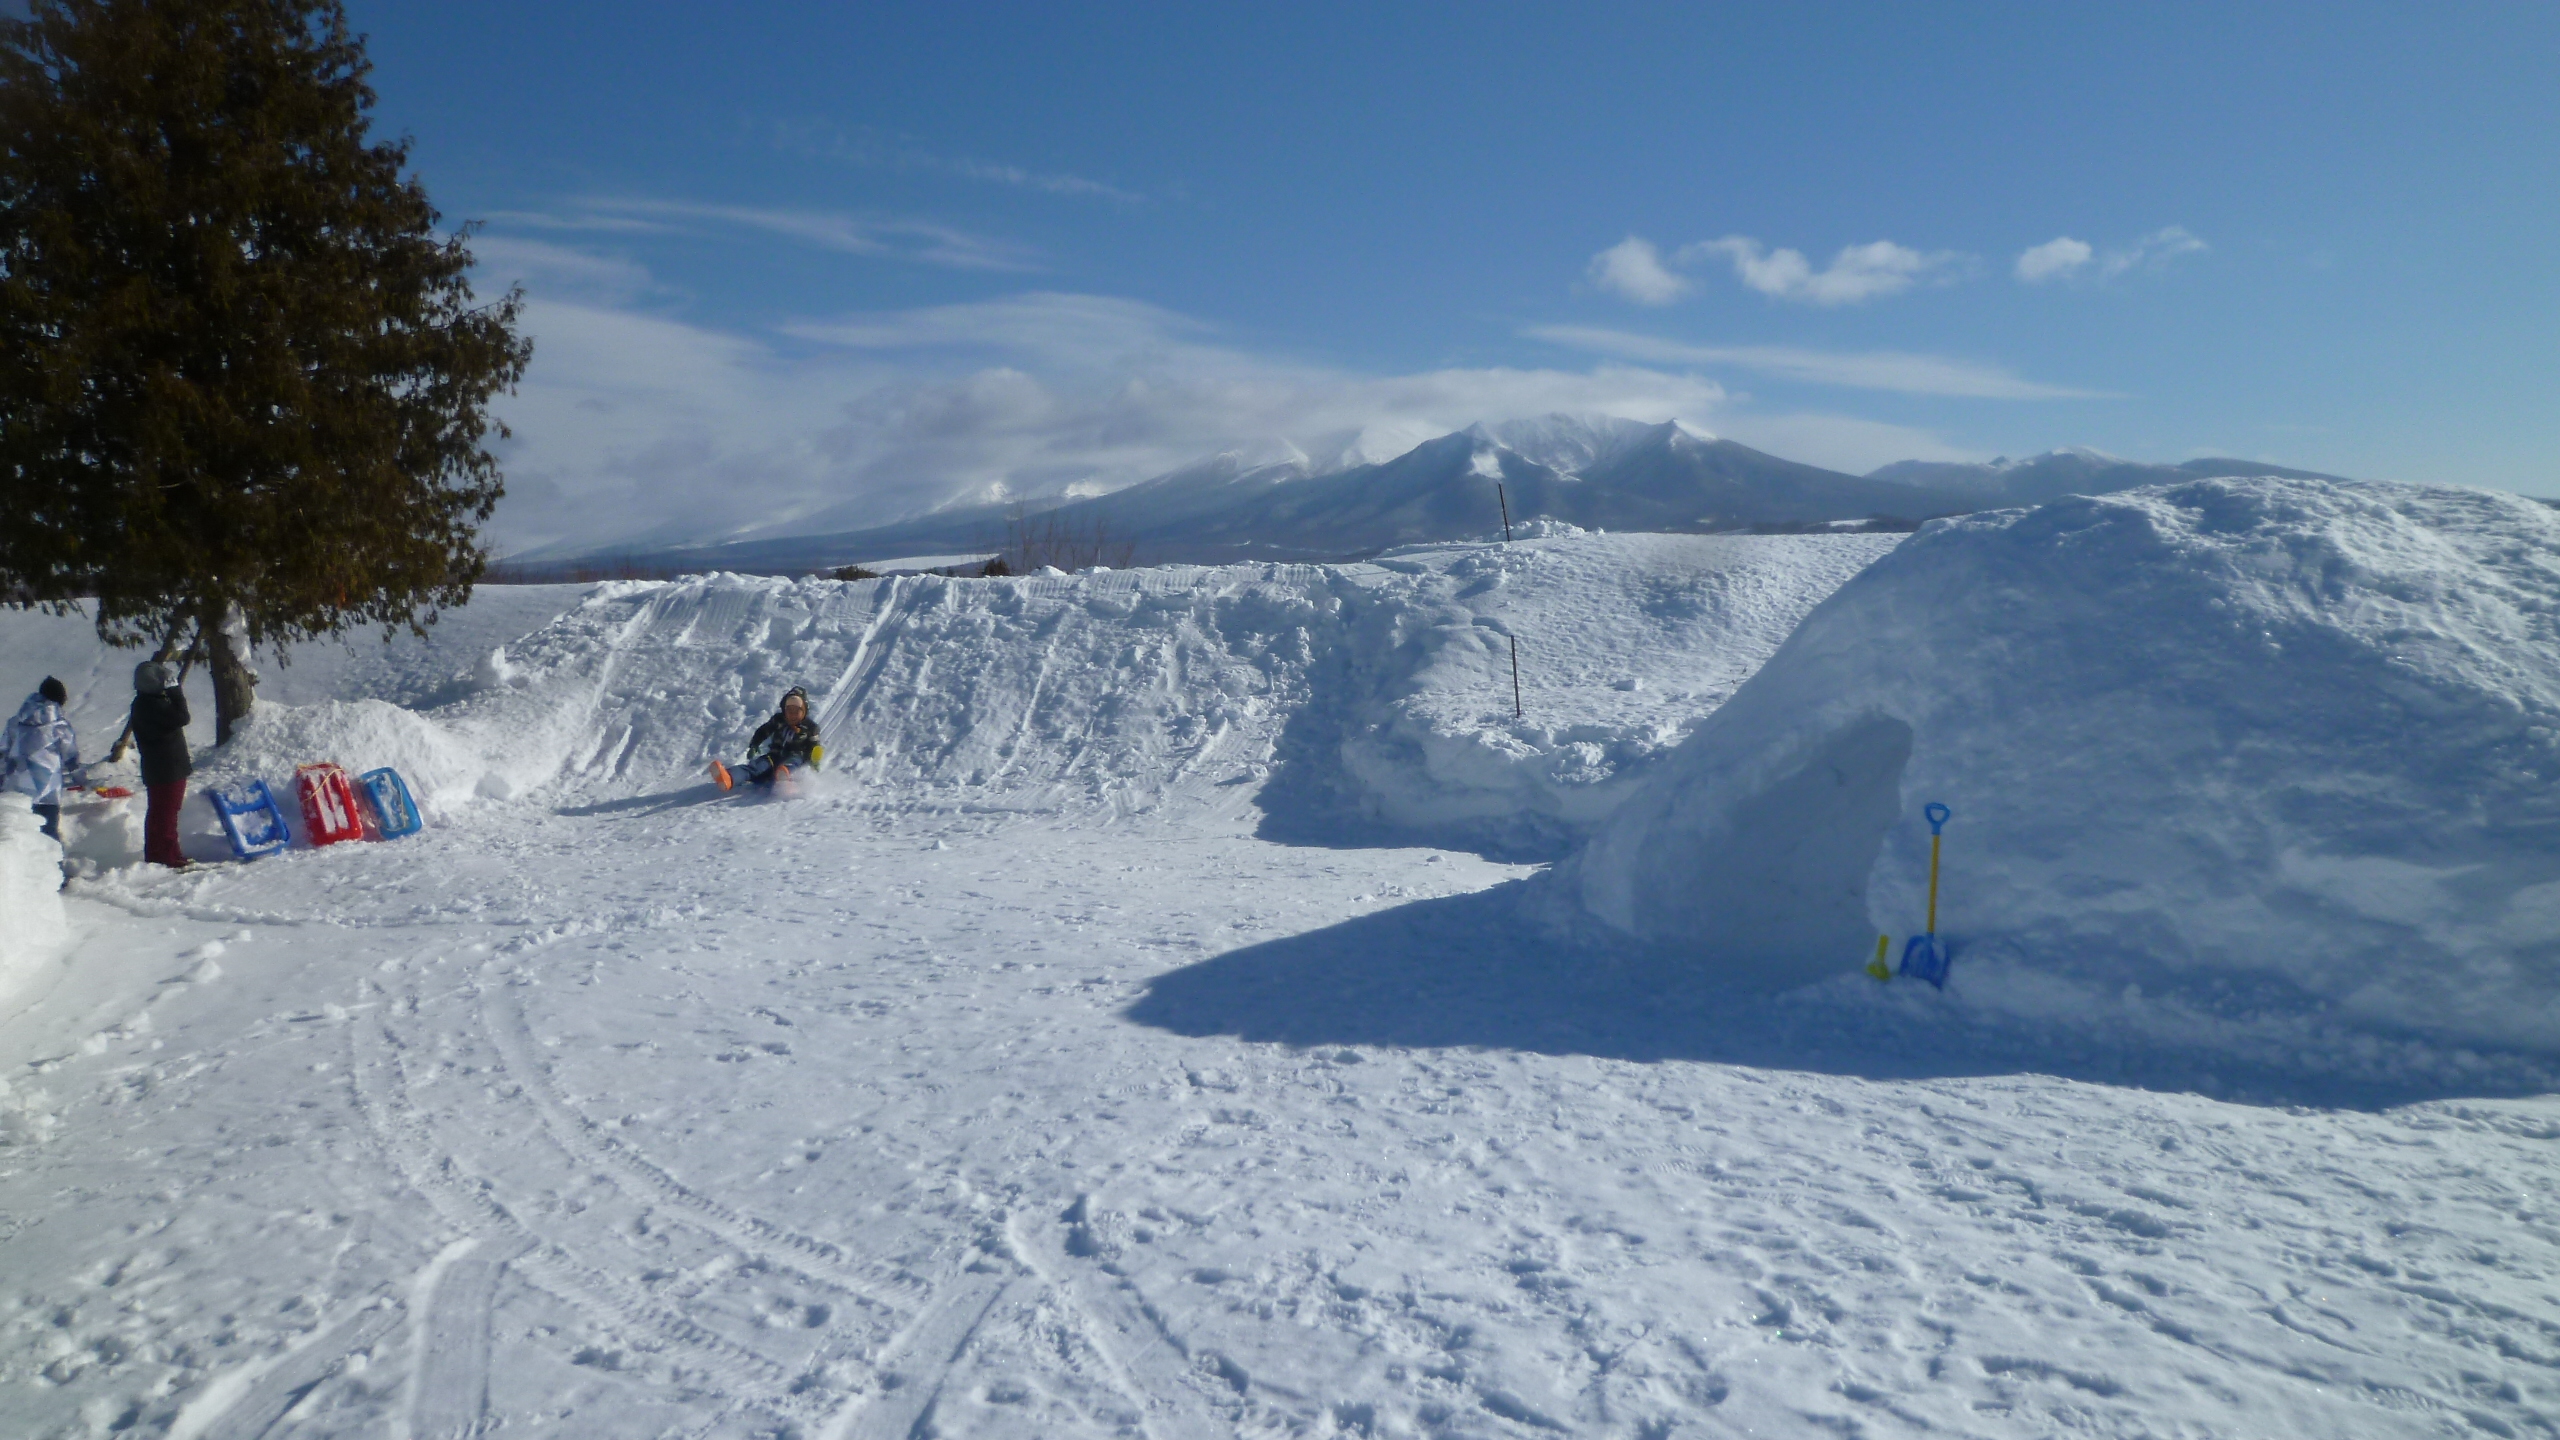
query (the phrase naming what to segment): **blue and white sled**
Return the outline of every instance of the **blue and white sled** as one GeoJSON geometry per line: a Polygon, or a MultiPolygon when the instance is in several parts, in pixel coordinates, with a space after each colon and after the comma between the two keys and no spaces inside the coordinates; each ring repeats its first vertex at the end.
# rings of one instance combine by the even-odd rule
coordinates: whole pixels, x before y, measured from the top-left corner
{"type": "Polygon", "coordinates": [[[251,779],[226,787],[216,787],[205,792],[216,811],[231,850],[240,861],[252,860],[284,850],[291,839],[284,815],[263,779],[251,779]]]}
{"type": "Polygon", "coordinates": [[[381,767],[357,776],[356,788],[370,810],[380,838],[388,840],[417,833],[422,827],[422,820],[403,778],[391,767],[381,767]]]}

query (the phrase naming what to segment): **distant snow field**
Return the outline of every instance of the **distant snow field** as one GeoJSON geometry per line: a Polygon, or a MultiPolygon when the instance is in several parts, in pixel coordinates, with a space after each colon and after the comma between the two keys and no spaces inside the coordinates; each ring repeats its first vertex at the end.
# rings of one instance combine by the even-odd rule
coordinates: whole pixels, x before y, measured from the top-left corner
{"type": "MultiPolygon", "coordinates": [[[[400,767],[430,818],[423,835],[173,874],[138,867],[130,812],[75,806],[67,940],[0,956],[0,1430],[32,1436],[463,1436],[2528,1435],[2560,1423],[2560,922],[2560,514],[2467,492],[2214,479],[1874,536],[1589,535],[1408,549],[1352,566],[1249,565],[989,580],[696,580],[487,590],[422,641],[311,647],[268,675],[259,712],[198,778],[285,780],[304,759],[400,767]],[[721,793],[700,779],[796,682],[815,696],[829,763],[789,797],[721,793]],[[1876,933],[1918,928],[1922,801],[1952,803],[1941,923],[1958,958],[1947,990],[1862,975],[1876,933]]],[[[79,619],[0,614],[0,669],[63,676],[91,751],[114,738],[132,656],[99,653],[79,619]]],[[[220,853],[198,806],[189,845],[220,853]]]]}

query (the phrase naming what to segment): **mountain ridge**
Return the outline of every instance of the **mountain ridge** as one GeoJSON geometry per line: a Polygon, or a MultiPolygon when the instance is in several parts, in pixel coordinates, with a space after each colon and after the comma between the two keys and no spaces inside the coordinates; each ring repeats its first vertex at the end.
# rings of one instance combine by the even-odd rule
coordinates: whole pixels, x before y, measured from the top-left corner
{"type": "Polygon", "coordinates": [[[515,566],[528,571],[601,559],[647,569],[794,573],[904,557],[1002,551],[1024,523],[1092,540],[1141,564],[1338,561],[1365,558],[1389,547],[1497,534],[1506,520],[1558,520],[1588,529],[1685,533],[1825,529],[1908,530],[1927,518],[2206,475],[2269,474],[2293,478],[2338,478],[2243,461],[2214,459],[2155,466],[2080,449],[1984,463],[1904,461],[1858,476],[1792,461],[1668,421],[1650,423],[1605,416],[1554,414],[1466,427],[1422,442],[1387,460],[1315,462],[1294,446],[1220,452],[1107,494],[1036,504],[978,503],[875,526],[689,544],[626,544],[522,557],[515,566]]]}

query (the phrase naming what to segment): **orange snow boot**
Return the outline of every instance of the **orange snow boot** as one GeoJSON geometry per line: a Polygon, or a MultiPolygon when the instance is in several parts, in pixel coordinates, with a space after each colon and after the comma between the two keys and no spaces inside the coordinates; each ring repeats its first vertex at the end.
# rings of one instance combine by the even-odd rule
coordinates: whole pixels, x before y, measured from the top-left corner
{"type": "Polygon", "coordinates": [[[734,788],[734,782],[730,772],[723,763],[715,759],[710,763],[709,774],[721,791],[728,792],[734,788]]]}

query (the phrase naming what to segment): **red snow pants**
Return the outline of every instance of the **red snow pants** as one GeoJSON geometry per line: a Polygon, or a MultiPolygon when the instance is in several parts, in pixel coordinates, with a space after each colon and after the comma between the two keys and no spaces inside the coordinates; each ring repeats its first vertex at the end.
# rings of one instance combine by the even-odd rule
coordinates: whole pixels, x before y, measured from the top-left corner
{"type": "Polygon", "coordinates": [[[188,863],[181,849],[178,834],[178,819],[187,783],[182,779],[145,786],[147,798],[144,856],[147,862],[174,868],[184,868],[188,863]]]}

